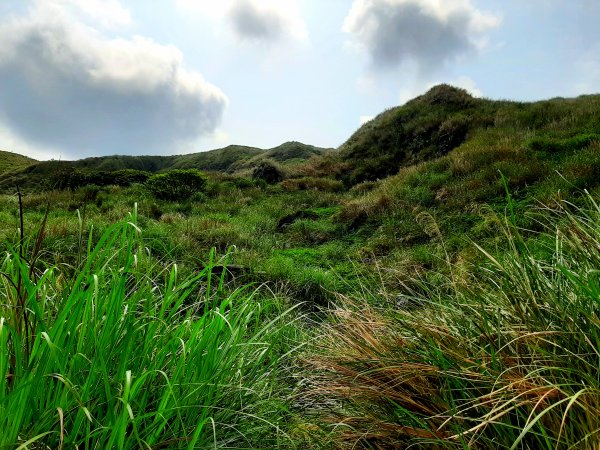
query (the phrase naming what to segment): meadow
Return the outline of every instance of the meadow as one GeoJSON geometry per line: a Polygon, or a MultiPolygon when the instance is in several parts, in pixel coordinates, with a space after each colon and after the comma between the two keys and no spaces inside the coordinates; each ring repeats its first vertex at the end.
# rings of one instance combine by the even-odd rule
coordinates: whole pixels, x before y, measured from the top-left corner
{"type": "Polygon", "coordinates": [[[75,162],[31,162],[12,157],[0,174],[0,427],[1,448],[376,448],[568,449],[600,448],[600,344],[600,207],[600,97],[590,96],[526,104],[475,99],[461,90],[442,85],[403,106],[385,112],[362,127],[337,151],[291,143],[263,152],[240,146],[197,157],[97,158],[75,162]]]}

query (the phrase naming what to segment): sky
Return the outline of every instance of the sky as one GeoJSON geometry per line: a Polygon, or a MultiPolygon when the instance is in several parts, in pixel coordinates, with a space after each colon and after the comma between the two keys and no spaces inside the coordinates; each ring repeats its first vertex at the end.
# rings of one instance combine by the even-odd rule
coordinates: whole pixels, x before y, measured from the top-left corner
{"type": "Polygon", "coordinates": [[[0,149],[43,159],[69,159],[116,154],[163,155],[204,151],[234,144],[268,148],[293,140],[323,147],[338,147],[363,123],[389,107],[400,105],[442,82],[461,87],[480,97],[526,101],[600,93],[600,0],[150,0],[0,0],[0,149]]]}

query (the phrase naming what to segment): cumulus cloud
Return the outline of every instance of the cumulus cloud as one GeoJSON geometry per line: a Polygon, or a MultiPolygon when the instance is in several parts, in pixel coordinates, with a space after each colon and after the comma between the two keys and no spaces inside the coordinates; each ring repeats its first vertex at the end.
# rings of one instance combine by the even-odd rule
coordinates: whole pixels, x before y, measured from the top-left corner
{"type": "Polygon", "coordinates": [[[195,12],[211,18],[224,18],[234,33],[238,38],[256,43],[271,43],[290,38],[296,40],[303,41],[307,39],[308,33],[296,0],[222,0],[218,2],[211,0],[177,0],[178,7],[183,10],[195,12]]]}
{"type": "Polygon", "coordinates": [[[31,143],[65,150],[71,156],[81,156],[118,153],[169,153],[175,146],[212,133],[218,128],[228,100],[221,90],[207,82],[200,74],[185,69],[181,52],[175,47],[161,45],[139,35],[129,39],[104,37],[99,27],[127,23],[127,12],[118,2],[110,0],[45,0],[32,8],[25,16],[9,19],[0,24],[0,84],[4,87],[0,92],[0,121],[14,134],[31,143]],[[84,13],[88,20],[99,24],[93,26],[75,18],[84,13]],[[105,3],[114,7],[101,11],[98,6],[105,3]]]}
{"type": "Polygon", "coordinates": [[[405,63],[415,64],[420,72],[429,74],[464,54],[482,47],[485,42],[485,33],[500,24],[500,18],[476,9],[470,0],[354,0],[350,11],[344,22],[343,31],[352,34],[358,44],[368,52],[375,69],[395,68],[405,63]]]}

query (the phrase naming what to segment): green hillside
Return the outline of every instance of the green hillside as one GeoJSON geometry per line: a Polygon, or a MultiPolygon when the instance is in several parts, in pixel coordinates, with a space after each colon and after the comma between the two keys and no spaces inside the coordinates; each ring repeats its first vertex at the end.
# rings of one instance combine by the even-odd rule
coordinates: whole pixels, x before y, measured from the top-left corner
{"type": "Polygon", "coordinates": [[[19,170],[36,163],[36,160],[29,158],[25,156],[14,153],[4,151],[0,151],[0,175],[4,174],[8,172],[13,172],[19,170]]]}
{"type": "Polygon", "coordinates": [[[349,184],[378,179],[397,173],[399,168],[425,161],[448,154],[452,149],[484,138],[492,145],[505,138],[511,139],[512,144],[524,149],[529,139],[542,139],[555,147],[563,145],[561,139],[572,139],[585,141],[584,135],[597,136],[600,132],[600,96],[584,96],[574,99],[564,99],[560,98],[530,103],[502,101],[474,98],[464,90],[446,85],[439,85],[402,106],[387,110],[362,126],[340,148],[340,159],[351,168],[344,176],[344,180],[349,184]]]}
{"type": "Polygon", "coordinates": [[[239,162],[248,160],[257,155],[266,151],[253,147],[235,145],[231,145],[224,148],[205,152],[179,156],[174,158],[173,162],[169,168],[178,169],[196,168],[203,170],[227,172],[231,170],[233,165],[239,162]]]}
{"type": "MultiPolygon", "coordinates": [[[[328,150],[296,142],[288,142],[272,149],[265,150],[254,147],[231,145],[224,148],[209,151],[183,155],[161,156],[133,156],[119,155],[87,158],[73,161],[47,161],[37,162],[32,160],[27,164],[6,165],[6,170],[0,170],[0,188],[10,188],[16,179],[21,185],[32,187],[39,187],[48,186],[56,176],[74,171],[93,172],[110,172],[126,170],[134,170],[154,173],[164,171],[178,169],[195,169],[230,173],[240,170],[246,170],[251,169],[266,159],[272,159],[282,164],[296,164],[304,162],[312,156],[320,154],[328,150]]],[[[29,159],[21,156],[24,161],[29,159]]],[[[19,155],[15,155],[18,161],[19,155]]]]}
{"type": "Polygon", "coordinates": [[[257,154],[253,157],[248,159],[236,161],[231,167],[233,171],[242,174],[247,173],[262,162],[269,161],[285,166],[289,168],[296,166],[303,163],[316,156],[320,156],[334,150],[315,147],[311,145],[307,145],[299,142],[291,141],[261,153],[257,154]]]}

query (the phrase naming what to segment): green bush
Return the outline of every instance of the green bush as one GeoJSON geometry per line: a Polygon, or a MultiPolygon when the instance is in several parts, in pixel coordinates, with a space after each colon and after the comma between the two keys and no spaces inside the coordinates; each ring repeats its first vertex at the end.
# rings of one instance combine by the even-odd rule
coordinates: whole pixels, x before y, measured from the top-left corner
{"type": "Polygon", "coordinates": [[[129,186],[136,183],[144,183],[151,177],[151,173],[145,171],[130,169],[125,169],[121,170],[114,171],[115,184],[122,186],[129,186]]]}
{"type": "Polygon", "coordinates": [[[252,178],[256,180],[263,180],[268,183],[273,184],[279,182],[283,179],[283,172],[279,166],[279,165],[272,161],[266,160],[255,167],[252,173],[252,178]]]}
{"type": "Polygon", "coordinates": [[[344,189],[344,185],[341,181],[328,178],[306,177],[301,178],[291,179],[286,180],[281,183],[283,189],[287,191],[312,190],[327,192],[342,192],[344,189]]]}
{"type": "Polygon", "coordinates": [[[150,192],[157,198],[164,200],[175,201],[189,199],[193,194],[203,191],[206,185],[207,180],[201,172],[195,169],[187,170],[174,170],[159,174],[154,175],[147,180],[146,185],[150,192]]]}
{"type": "Polygon", "coordinates": [[[151,174],[148,172],[130,169],[113,171],[93,170],[63,170],[55,174],[50,177],[50,185],[59,189],[70,189],[75,190],[85,186],[93,185],[98,186],[106,186],[115,185],[125,187],[130,186],[135,183],[146,183],[151,174]]]}

